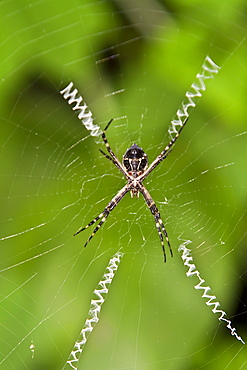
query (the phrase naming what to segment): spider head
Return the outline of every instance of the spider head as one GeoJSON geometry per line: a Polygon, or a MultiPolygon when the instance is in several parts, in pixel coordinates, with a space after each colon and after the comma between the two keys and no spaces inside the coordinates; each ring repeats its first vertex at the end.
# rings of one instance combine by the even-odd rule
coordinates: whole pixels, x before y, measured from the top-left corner
{"type": "Polygon", "coordinates": [[[123,157],[123,165],[126,169],[131,176],[132,174],[135,178],[136,177],[142,174],[146,168],[148,164],[148,157],[146,153],[137,144],[133,144],[126,152],[123,157]]]}

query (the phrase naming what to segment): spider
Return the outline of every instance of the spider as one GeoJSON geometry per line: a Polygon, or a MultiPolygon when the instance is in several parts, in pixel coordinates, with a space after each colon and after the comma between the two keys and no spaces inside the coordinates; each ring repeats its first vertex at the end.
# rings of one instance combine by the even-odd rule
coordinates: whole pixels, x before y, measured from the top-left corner
{"type": "Polygon", "coordinates": [[[80,233],[98,221],[100,221],[84,245],[85,248],[90,241],[106,220],[110,213],[127,193],[130,192],[131,197],[139,197],[139,192],[143,195],[148,207],[153,215],[163,251],[164,258],[164,262],[166,262],[166,256],[163,233],[172,257],[173,255],[167,232],[157,207],[154,201],[148,191],[143,184],[143,180],[147,177],[156,166],[164,160],[172,150],[173,146],[180,134],[188,119],[187,116],[185,120],[170,142],[151,164],[148,167],[148,155],[137,144],[133,144],[124,154],[122,164],[112,150],[106,137],[106,132],[110,125],[113,119],[110,120],[102,133],[102,138],[109,154],[109,155],[99,149],[102,154],[115,165],[126,178],[128,182],[112,199],[100,214],[84,227],[79,229],[74,235],[74,236],[80,233]]]}

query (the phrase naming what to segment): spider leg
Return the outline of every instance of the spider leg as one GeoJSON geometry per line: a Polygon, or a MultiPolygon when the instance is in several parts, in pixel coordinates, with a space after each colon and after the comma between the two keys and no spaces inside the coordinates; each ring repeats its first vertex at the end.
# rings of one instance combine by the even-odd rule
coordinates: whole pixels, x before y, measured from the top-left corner
{"type": "Polygon", "coordinates": [[[98,150],[109,160],[122,172],[125,176],[126,177],[128,178],[122,166],[123,165],[120,165],[111,157],[105,153],[100,149],[98,150]]]}
{"type": "Polygon", "coordinates": [[[113,158],[108,155],[107,154],[102,151],[104,150],[99,149],[99,150],[104,156],[115,164],[113,158]]]}
{"type": "Polygon", "coordinates": [[[167,157],[170,153],[171,152],[176,141],[180,135],[182,130],[185,126],[187,122],[189,117],[187,117],[180,128],[177,132],[175,136],[172,138],[170,142],[164,149],[150,165],[144,173],[139,177],[141,182],[142,181],[143,181],[155,167],[167,157]]]}
{"type": "Polygon", "coordinates": [[[142,185],[142,187],[138,190],[142,193],[145,200],[154,218],[156,226],[159,236],[163,252],[164,258],[164,262],[166,262],[166,255],[164,243],[164,239],[162,234],[162,230],[165,237],[165,239],[170,251],[171,257],[173,257],[173,254],[171,246],[169,240],[167,232],[164,225],[157,207],[147,189],[142,185]]]}
{"type": "Polygon", "coordinates": [[[102,134],[102,138],[107,149],[111,156],[116,162],[117,163],[120,165],[121,164],[116,156],[110,147],[110,146],[106,137],[106,131],[110,125],[113,120],[112,118],[108,123],[104,130],[103,130],[102,134]]]}
{"type": "Polygon", "coordinates": [[[174,145],[176,141],[180,135],[182,130],[185,126],[187,122],[189,117],[186,117],[186,118],[179,130],[177,131],[176,135],[172,138],[170,142],[161,153],[160,155],[162,158],[162,160],[172,151],[170,150],[174,145]]]}
{"type": "Polygon", "coordinates": [[[104,216],[104,212],[101,213],[94,219],[88,223],[85,227],[81,228],[75,233],[72,235],[74,236],[80,233],[95,223],[104,216]]]}
{"type": "MultiPolygon", "coordinates": [[[[102,225],[106,220],[110,212],[111,211],[109,211],[105,209],[96,219],[98,219],[102,217],[101,221],[99,223],[95,228],[93,232],[88,239],[85,244],[84,247],[88,246],[87,245],[96,233],[99,230],[102,225]]],[[[88,227],[88,225],[84,228],[84,229],[88,227]]]]}
{"type": "Polygon", "coordinates": [[[85,244],[84,247],[88,246],[87,245],[96,233],[101,227],[106,220],[109,214],[117,205],[120,201],[130,189],[128,184],[127,184],[118,192],[116,196],[112,199],[101,213],[84,227],[79,229],[74,235],[74,236],[78,234],[86,229],[91,226],[99,220],[101,219],[101,220],[98,225],[97,225],[88,239],[85,244]]]}
{"type": "Polygon", "coordinates": [[[164,225],[157,207],[153,201],[152,205],[149,206],[149,208],[154,217],[156,226],[160,239],[164,256],[164,262],[166,262],[166,256],[164,244],[163,237],[161,230],[162,229],[164,236],[170,251],[171,257],[173,257],[173,254],[169,240],[167,232],[164,225]]]}
{"type": "Polygon", "coordinates": [[[111,160],[114,164],[124,175],[127,179],[129,178],[128,174],[124,167],[123,167],[121,163],[110,147],[110,146],[106,137],[106,131],[110,125],[113,120],[114,119],[111,119],[105,128],[102,133],[102,138],[106,147],[108,152],[109,152],[110,156],[106,155],[102,150],[100,150],[101,152],[106,158],[111,160]]]}
{"type": "Polygon", "coordinates": [[[159,221],[154,215],[156,227],[158,232],[162,248],[164,257],[164,262],[166,262],[166,255],[164,243],[163,237],[160,226],[159,221]]]}

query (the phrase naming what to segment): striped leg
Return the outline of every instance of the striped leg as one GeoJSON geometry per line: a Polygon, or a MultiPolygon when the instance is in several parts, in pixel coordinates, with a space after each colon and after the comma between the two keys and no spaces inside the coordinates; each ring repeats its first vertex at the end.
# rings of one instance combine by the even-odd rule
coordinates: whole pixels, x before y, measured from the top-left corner
{"type": "Polygon", "coordinates": [[[110,156],[106,155],[101,149],[100,151],[107,159],[111,160],[114,164],[124,175],[128,180],[128,174],[126,170],[123,166],[110,147],[110,146],[106,137],[106,131],[110,125],[113,120],[114,119],[111,119],[105,128],[102,133],[102,138],[106,147],[108,152],[109,152],[110,156]]]}
{"type": "Polygon", "coordinates": [[[99,230],[102,225],[106,220],[109,214],[109,212],[106,208],[98,217],[91,222],[85,227],[80,231],[82,231],[87,228],[92,224],[92,222],[94,223],[99,219],[101,218],[101,220],[97,226],[95,228],[93,232],[88,239],[85,244],[84,247],[86,247],[89,242],[93,237],[98,230],[99,230]]]}
{"type": "Polygon", "coordinates": [[[105,208],[96,218],[91,221],[84,227],[78,230],[74,235],[74,236],[78,234],[86,229],[91,226],[99,220],[101,220],[98,225],[97,225],[88,239],[85,244],[84,247],[88,246],[87,245],[96,233],[101,227],[106,220],[109,214],[116,206],[129,190],[129,186],[128,184],[124,186],[110,202],[105,208]]]}
{"type": "Polygon", "coordinates": [[[164,262],[166,262],[166,256],[163,239],[163,234],[162,236],[161,229],[162,229],[164,235],[168,246],[170,251],[171,257],[173,257],[173,254],[169,240],[168,235],[162,220],[160,216],[160,214],[154,202],[153,204],[150,208],[151,213],[154,215],[156,225],[161,242],[164,256],[164,262]]]}
{"type": "Polygon", "coordinates": [[[165,148],[150,165],[146,171],[139,177],[141,182],[142,181],[143,181],[157,165],[163,161],[170,153],[171,152],[176,141],[180,135],[187,122],[189,117],[187,117],[183,124],[178,131],[174,137],[175,138],[172,138],[170,142],[165,148]]]}
{"type": "Polygon", "coordinates": [[[127,179],[128,177],[122,165],[121,167],[118,162],[116,162],[114,158],[111,157],[105,153],[104,152],[103,150],[99,149],[100,152],[109,160],[124,174],[127,179]]]}
{"type": "Polygon", "coordinates": [[[171,257],[173,257],[173,254],[169,240],[167,232],[164,225],[157,207],[148,191],[147,190],[143,185],[141,190],[140,188],[141,193],[142,193],[147,204],[151,212],[154,217],[156,226],[159,236],[163,252],[164,258],[164,262],[166,262],[166,255],[163,236],[161,231],[163,231],[164,236],[170,251],[171,257]]]}

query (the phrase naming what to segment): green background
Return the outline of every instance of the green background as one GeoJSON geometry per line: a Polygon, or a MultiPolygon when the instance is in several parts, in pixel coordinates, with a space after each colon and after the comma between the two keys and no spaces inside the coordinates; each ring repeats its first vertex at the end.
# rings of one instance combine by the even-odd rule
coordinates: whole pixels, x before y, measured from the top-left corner
{"type": "Polygon", "coordinates": [[[246,1],[134,1],[23,1],[1,1],[1,114],[1,179],[1,320],[0,352],[3,369],[60,369],[64,365],[87,316],[90,300],[111,256],[120,248],[125,254],[101,312],[101,319],[91,336],[82,355],[79,369],[205,369],[246,368],[246,348],[237,341],[210,310],[193,286],[199,282],[194,278],[188,279],[177,249],[181,239],[190,239],[196,265],[231,319],[242,337],[246,336],[246,287],[246,97],[246,34],[247,28],[246,1]],[[219,74],[209,83],[203,97],[191,114],[190,119],[171,155],[145,183],[157,202],[173,247],[174,257],[164,265],[155,225],[142,199],[124,199],[85,251],[83,245],[90,232],[73,237],[73,233],[96,216],[124,184],[120,174],[100,155],[98,149],[103,147],[99,139],[90,136],[59,92],[72,80],[93,113],[96,123],[103,127],[112,118],[117,118],[109,130],[108,139],[120,158],[131,143],[136,142],[147,151],[150,159],[155,158],[169,141],[167,130],[170,123],[201,66],[207,54],[222,68],[219,74]],[[36,346],[34,359],[29,347],[32,343],[36,346]]]}

